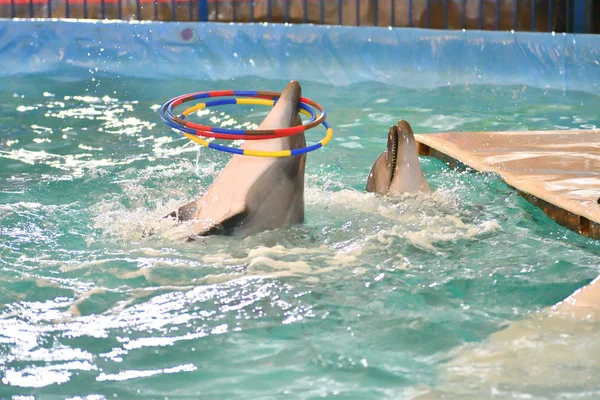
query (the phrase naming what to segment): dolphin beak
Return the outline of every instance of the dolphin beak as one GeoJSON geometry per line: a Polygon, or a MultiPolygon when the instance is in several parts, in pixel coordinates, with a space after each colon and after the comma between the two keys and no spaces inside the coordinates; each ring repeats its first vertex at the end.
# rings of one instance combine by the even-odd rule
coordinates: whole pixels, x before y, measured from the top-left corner
{"type": "Polygon", "coordinates": [[[386,159],[389,172],[389,184],[393,180],[395,171],[397,166],[398,149],[399,141],[399,134],[398,127],[395,125],[390,128],[388,136],[386,155],[386,159]]]}

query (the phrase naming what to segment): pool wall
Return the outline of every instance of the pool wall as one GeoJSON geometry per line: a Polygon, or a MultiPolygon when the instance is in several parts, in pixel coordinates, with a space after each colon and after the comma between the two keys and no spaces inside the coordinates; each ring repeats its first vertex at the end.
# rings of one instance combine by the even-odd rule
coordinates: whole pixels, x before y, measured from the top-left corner
{"type": "Polygon", "coordinates": [[[460,29],[507,30],[547,32],[598,33],[593,8],[600,9],[588,0],[487,0],[478,2],[461,0],[432,1],[426,0],[202,0],[0,0],[0,18],[69,18],[172,21],[229,22],[308,23],[336,25],[414,27],[443,29],[460,29]]]}
{"type": "Polygon", "coordinates": [[[221,80],[250,75],[272,79],[294,79],[340,85],[371,81],[413,88],[433,88],[451,85],[477,84],[498,85],[525,85],[542,88],[599,93],[600,77],[600,35],[508,32],[434,30],[410,28],[347,27],[337,26],[262,24],[133,22],[80,20],[0,20],[0,77],[46,74],[62,79],[87,79],[92,75],[113,75],[160,79],[186,77],[201,80],[221,80]]]}

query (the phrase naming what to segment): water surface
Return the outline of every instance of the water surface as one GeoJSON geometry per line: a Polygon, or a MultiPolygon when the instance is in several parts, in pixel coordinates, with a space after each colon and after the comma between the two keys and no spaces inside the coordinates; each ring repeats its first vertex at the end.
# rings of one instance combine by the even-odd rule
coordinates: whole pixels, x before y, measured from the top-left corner
{"type": "MultiPolygon", "coordinates": [[[[427,90],[411,90],[371,83],[341,87],[303,82],[303,94],[325,105],[335,136],[330,145],[307,156],[306,224],[241,238],[211,237],[190,243],[180,239],[181,232],[160,217],[202,194],[229,159],[225,154],[199,148],[161,122],[156,109],[169,98],[192,91],[226,89],[282,90],[286,82],[249,78],[223,82],[135,80],[101,76],[85,81],[37,76],[0,82],[0,396],[25,395],[41,398],[310,398],[336,394],[346,398],[405,398],[437,390],[449,396],[559,398],[597,396],[600,363],[587,359],[598,340],[596,322],[563,323],[555,336],[526,342],[548,357],[526,359],[493,375],[484,369],[513,358],[522,344],[509,342],[500,356],[481,360],[481,374],[462,374],[450,365],[474,365],[468,351],[489,351],[490,336],[514,321],[531,324],[532,314],[556,303],[600,273],[598,244],[559,226],[493,175],[451,170],[437,159],[421,158],[424,172],[435,193],[383,200],[363,191],[373,161],[384,149],[388,128],[400,118],[408,120],[416,132],[594,128],[600,126],[596,96],[519,87],[462,86],[427,90]],[[531,359],[539,360],[537,380],[511,379],[531,359]],[[568,350],[567,360],[550,356],[568,350]],[[579,366],[577,378],[569,374],[575,364],[579,366]]],[[[214,109],[203,121],[231,126],[260,122],[267,109],[247,107],[214,109]]],[[[307,135],[308,142],[318,141],[325,132],[316,128],[307,135]]]]}

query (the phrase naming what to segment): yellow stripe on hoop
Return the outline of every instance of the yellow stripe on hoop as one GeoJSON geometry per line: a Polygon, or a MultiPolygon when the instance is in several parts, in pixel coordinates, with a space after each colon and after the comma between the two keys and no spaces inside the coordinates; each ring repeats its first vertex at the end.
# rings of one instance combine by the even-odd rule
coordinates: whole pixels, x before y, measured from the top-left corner
{"type": "Polygon", "coordinates": [[[194,142],[203,146],[208,147],[209,143],[206,140],[194,135],[187,133],[183,133],[183,135],[187,137],[190,140],[194,142]]]}
{"type": "Polygon", "coordinates": [[[291,150],[271,151],[249,150],[243,150],[243,154],[248,156],[265,157],[287,157],[291,155],[291,150]]]}
{"type": "MultiPolygon", "coordinates": [[[[248,156],[265,157],[287,157],[291,155],[291,150],[271,151],[249,150],[243,150],[243,154],[248,156]]],[[[187,133],[183,133],[185,137],[194,142],[203,146],[207,147],[209,146],[209,142],[197,136],[187,133]]]]}
{"type": "Polygon", "coordinates": [[[333,130],[332,128],[328,128],[326,132],[326,134],[325,138],[321,140],[322,147],[328,144],[332,138],[333,136],[333,130]]]}
{"type": "Polygon", "coordinates": [[[245,105],[258,105],[271,106],[271,108],[274,104],[274,100],[265,99],[257,98],[236,98],[236,104],[245,105]]]}
{"type": "Polygon", "coordinates": [[[307,110],[303,109],[299,109],[299,112],[302,114],[306,115],[310,117],[312,117],[312,116],[307,110]]]}
{"type": "Polygon", "coordinates": [[[185,110],[184,110],[182,114],[187,117],[187,116],[193,112],[206,108],[206,103],[200,103],[185,110]]]}

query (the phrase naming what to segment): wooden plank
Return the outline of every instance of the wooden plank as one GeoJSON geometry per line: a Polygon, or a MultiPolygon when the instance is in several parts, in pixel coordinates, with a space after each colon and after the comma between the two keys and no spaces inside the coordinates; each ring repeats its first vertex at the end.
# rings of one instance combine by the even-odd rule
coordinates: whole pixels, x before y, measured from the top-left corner
{"type": "Polygon", "coordinates": [[[415,135],[421,155],[435,157],[445,162],[453,168],[463,169],[469,167],[477,171],[497,173],[509,185],[517,190],[527,200],[537,206],[558,223],[588,237],[600,239],[600,130],[563,130],[559,131],[473,132],[458,132],[415,135]]]}

